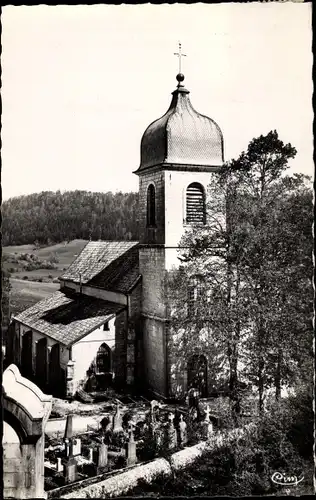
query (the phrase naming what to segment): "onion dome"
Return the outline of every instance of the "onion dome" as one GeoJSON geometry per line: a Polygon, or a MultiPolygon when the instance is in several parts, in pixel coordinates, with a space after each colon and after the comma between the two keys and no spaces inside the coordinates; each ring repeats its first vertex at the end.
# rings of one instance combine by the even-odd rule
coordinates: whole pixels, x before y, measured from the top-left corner
{"type": "Polygon", "coordinates": [[[203,169],[221,166],[224,162],[223,145],[223,136],[221,130],[214,120],[197,112],[192,106],[189,96],[189,91],[183,86],[184,75],[180,73],[176,77],[178,82],[177,89],[172,92],[172,100],[169,108],[163,116],[150,124],[144,132],[141,142],[141,164],[135,173],[139,174],[144,170],[157,166],[163,166],[168,167],[185,165],[187,169],[191,167],[205,167],[203,169]]]}

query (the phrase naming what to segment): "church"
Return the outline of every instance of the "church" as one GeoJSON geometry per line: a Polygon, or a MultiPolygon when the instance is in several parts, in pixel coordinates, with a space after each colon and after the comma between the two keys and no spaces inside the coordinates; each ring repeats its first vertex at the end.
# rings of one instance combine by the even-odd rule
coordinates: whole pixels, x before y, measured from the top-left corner
{"type": "MultiPolygon", "coordinates": [[[[181,71],[177,76],[177,87],[172,93],[171,103],[166,113],[148,126],[142,137],[140,148],[140,165],[134,173],[139,177],[139,241],[90,241],[60,278],[60,290],[11,319],[6,350],[8,363],[14,363],[20,368],[22,375],[37,383],[44,392],[60,397],[72,397],[80,387],[86,391],[103,390],[111,385],[123,390],[149,391],[155,397],[172,398],[176,396],[171,376],[172,362],[168,339],[172,333],[169,326],[169,312],[166,289],[165,273],[178,266],[177,249],[184,230],[195,224],[207,224],[206,206],[207,190],[211,174],[223,166],[224,158],[223,135],[218,125],[210,118],[197,112],[192,105],[181,71]]],[[[183,364],[183,373],[179,374],[179,384],[183,394],[194,384],[194,363],[188,358],[183,364]]],[[[207,395],[212,384],[211,373],[207,366],[212,360],[205,358],[205,377],[203,395],[207,395]]]]}

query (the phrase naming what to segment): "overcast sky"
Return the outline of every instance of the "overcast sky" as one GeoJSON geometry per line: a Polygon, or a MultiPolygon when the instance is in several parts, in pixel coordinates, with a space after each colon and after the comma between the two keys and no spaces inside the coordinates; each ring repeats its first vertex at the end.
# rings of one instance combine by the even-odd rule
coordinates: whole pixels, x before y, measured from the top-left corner
{"type": "Polygon", "coordinates": [[[311,4],[273,3],[111,6],[105,5],[83,6],[5,6],[2,12],[2,97],[3,101],[2,130],[2,198],[49,190],[129,191],[138,189],[138,177],[131,173],[138,168],[140,159],[140,141],[145,128],[166,111],[177,82],[178,62],[174,54],[179,39],[187,57],[183,58],[183,71],[193,107],[198,111],[213,118],[221,127],[224,137],[225,160],[237,157],[252,138],[276,128],[283,142],[291,142],[298,150],[297,158],[291,164],[291,170],[313,175],[312,97],[311,4]]]}

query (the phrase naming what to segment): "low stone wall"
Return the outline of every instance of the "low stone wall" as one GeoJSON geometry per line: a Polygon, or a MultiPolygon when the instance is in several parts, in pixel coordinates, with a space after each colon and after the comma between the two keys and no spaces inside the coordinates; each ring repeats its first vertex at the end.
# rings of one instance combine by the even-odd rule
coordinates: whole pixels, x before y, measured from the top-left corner
{"type": "Polygon", "coordinates": [[[156,478],[160,476],[170,477],[176,470],[184,469],[193,463],[199,457],[205,453],[216,449],[239,438],[244,434],[245,431],[256,426],[254,424],[250,424],[244,428],[231,431],[224,434],[216,434],[208,441],[201,442],[194,446],[186,448],[171,455],[168,460],[163,458],[158,458],[148,463],[135,466],[121,473],[85,487],[76,489],[75,486],[71,493],[64,494],[62,498],[95,498],[116,497],[126,493],[137,486],[138,480],[141,479],[149,484],[156,478]]]}
{"type": "Polygon", "coordinates": [[[100,482],[72,492],[63,496],[63,498],[95,498],[116,497],[128,492],[128,491],[137,486],[138,480],[141,479],[149,483],[157,477],[162,475],[169,476],[172,474],[172,470],[168,461],[162,458],[158,458],[146,464],[140,465],[115,476],[100,482]]]}

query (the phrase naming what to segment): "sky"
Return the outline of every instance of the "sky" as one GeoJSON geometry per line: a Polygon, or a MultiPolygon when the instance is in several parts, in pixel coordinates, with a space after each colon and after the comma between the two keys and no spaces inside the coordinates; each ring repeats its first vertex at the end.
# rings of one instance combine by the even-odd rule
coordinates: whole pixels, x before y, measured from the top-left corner
{"type": "Polygon", "coordinates": [[[266,3],[129,5],[25,6],[5,6],[2,11],[2,199],[41,191],[76,190],[125,192],[138,190],[138,177],[132,173],[139,167],[141,137],[147,126],[166,112],[177,83],[178,60],[175,54],[180,39],[184,54],[182,69],[193,107],[216,121],[223,131],[225,160],[235,159],[253,138],[276,129],[284,142],[290,142],[298,151],[296,158],[290,162],[291,171],[313,175],[312,42],[311,19],[311,3],[266,3]]]}

